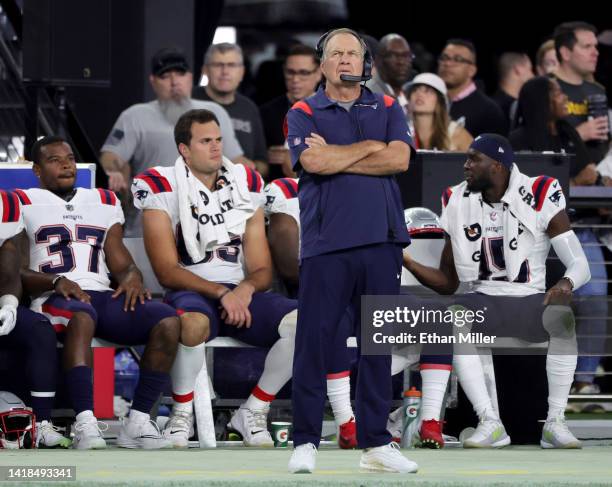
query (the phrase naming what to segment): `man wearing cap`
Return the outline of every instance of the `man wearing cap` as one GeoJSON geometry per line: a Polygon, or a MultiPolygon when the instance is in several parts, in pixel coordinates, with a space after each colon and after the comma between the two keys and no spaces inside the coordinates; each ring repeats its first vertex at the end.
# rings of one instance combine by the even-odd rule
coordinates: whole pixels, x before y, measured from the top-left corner
{"type": "MultiPolygon", "coordinates": [[[[471,144],[464,167],[465,181],[446,190],[442,196],[441,226],[447,234],[439,269],[421,265],[405,254],[404,265],[422,284],[442,294],[454,294],[460,282],[469,284],[471,292],[457,297],[458,304],[470,310],[484,312],[484,323],[472,326],[471,332],[481,332],[491,337],[515,337],[531,342],[549,341],[546,368],[548,380],[548,415],[543,429],[541,448],[580,448],[581,444],[567,428],[564,413],[577,361],[576,338],[573,316],[568,305],[573,291],[590,281],[588,264],[580,243],[571,228],[565,208],[565,198],[558,180],[547,176],[530,177],[521,173],[513,160],[513,151],[507,139],[496,134],[482,134],[471,144]],[[545,294],[545,262],[551,245],[566,268],[565,275],[545,294]]],[[[511,443],[487,390],[482,365],[474,346],[455,350],[454,366],[463,389],[470,400],[480,420],[475,433],[463,442],[465,448],[502,447],[511,443]]]]}
{"type": "MultiPolygon", "coordinates": [[[[193,76],[185,56],[181,51],[171,48],[163,48],[152,57],[149,80],[156,96],[156,100],[133,105],[122,112],[110,132],[101,150],[100,161],[109,178],[109,189],[126,194],[131,176],[157,165],[168,166],[173,165],[178,155],[173,136],[173,129],[180,116],[190,109],[207,109],[213,112],[219,120],[223,139],[224,155],[235,162],[242,162],[243,151],[236,138],[229,115],[221,106],[213,102],[194,100],[190,98],[193,82],[193,76]]],[[[126,219],[125,236],[142,236],[142,228],[139,215],[131,205],[125,205],[126,219]]]]}

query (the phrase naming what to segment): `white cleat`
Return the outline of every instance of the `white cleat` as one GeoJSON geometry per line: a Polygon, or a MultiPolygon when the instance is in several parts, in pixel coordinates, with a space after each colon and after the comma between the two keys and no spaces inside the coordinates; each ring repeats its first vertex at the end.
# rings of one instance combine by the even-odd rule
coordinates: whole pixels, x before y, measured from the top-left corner
{"type": "Polygon", "coordinates": [[[102,435],[102,430],[101,430],[97,420],[94,416],[90,416],[81,421],[77,421],[74,425],[74,438],[72,442],[72,447],[75,449],[85,450],[106,449],[106,443],[102,435]]]}
{"type": "Polygon", "coordinates": [[[394,442],[379,447],[369,448],[364,450],[361,456],[360,463],[360,468],[370,471],[379,472],[408,473],[415,473],[418,469],[418,465],[404,456],[401,452],[398,444],[394,442]]]}
{"type": "Polygon", "coordinates": [[[314,471],[316,462],[317,449],[311,442],[297,446],[294,450],[288,465],[288,469],[290,473],[311,473],[314,471]]]}
{"type": "Polygon", "coordinates": [[[149,419],[139,421],[129,418],[124,423],[117,438],[117,446],[124,448],[136,449],[136,448],[149,450],[158,449],[172,448],[173,446],[171,441],[162,435],[156,423],[149,419]]]}
{"type": "Polygon", "coordinates": [[[268,408],[260,411],[248,409],[242,405],[234,414],[231,419],[227,427],[234,430],[242,435],[244,445],[256,447],[269,447],[274,445],[271,435],[267,429],[267,418],[268,408]]]}
{"type": "Polygon", "coordinates": [[[485,418],[486,419],[480,421],[473,435],[463,441],[463,448],[500,448],[508,445],[511,443],[511,439],[507,434],[501,420],[485,418]]]}
{"type": "Polygon", "coordinates": [[[194,423],[194,417],[193,413],[185,411],[177,410],[178,411],[173,411],[162,432],[163,437],[170,441],[175,448],[185,448],[189,446],[189,439],[194,433],[193,425],[194,423]]]}
{"type": "Polygon", "coordinates": [[[44,419],[41,423],[36,423],[36,444],[38,448],[68,448],[72,445],[72,441],[59,433],[59,429],[50,422],[44,419]]]}
{"type": "Polygon", "coordinates": [[[386,429],[390,433],[393,440],[399,443],[401,439],[403,427],[403,407],[400,407],[393,411],[389,414],[386,429]]]}
{"type": "Polygon", "coordinates": [[[540,444],[543,449],[581,449],[583,444],[574,436],[568,428],[565,418],[562,416],[547,420],[543,428],[540,444]]]}

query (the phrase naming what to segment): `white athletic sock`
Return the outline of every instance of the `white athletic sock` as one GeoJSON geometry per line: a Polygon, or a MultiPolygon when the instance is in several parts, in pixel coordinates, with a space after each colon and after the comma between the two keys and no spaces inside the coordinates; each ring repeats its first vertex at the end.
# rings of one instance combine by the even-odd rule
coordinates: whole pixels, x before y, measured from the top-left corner
{"type": "Polygon", "coordinates": [[[420,371],[422,380],[421,420],[429,420],[433,419],[439,421],[442,404],[446,390],[449,376],[451,371],[451,366],[423,364],[420,371]]]}
{"type": "Polygon", "coordinates": [[[327,379],[327,393],[330,405],[332,409],[337,427],[347,422],[354,416],[350,399],[350,372],[346,371],[345,373],[335,374],[328,374],[327,379]]]}
{"type": "Polygon", "coordinates": [[[191,412],[193,408],[193,397],[195,382],[205,359],[205,343],[193,347],[189,347],[179,343],[175,360],[170,373],[172,380],[172,384],[174,404],[173,410],[178,410],[191,412]]]}
{"type": "Polygon", "coordinates": [[[453,365],[460,383],[466,395],[470,401],[479,419],[489,418],[490,419],[500,419],[492,406],[492,403],[487,390],[482,364],[479,355],[466,355],[458,354],[453,356],[453,365]]]}
{"type": "MultiPolygon", "coordinates": [[[[270,349],[266,357],[264,369],[257,385],[247,400],[245,405],[248,409],[255,410],[261,410],[267,408],[278,392],[289,380],[292,375],[292,368],[294,348],[294,334],[288,333],[286,337],[282,335],[270,349]]],[[[279,334],[281,331],[281,327],[279,327],[279,334]]]]}
{"type": "MultiPolygon", "coordinates": [[[[577,355],[554,355],[548,354],[546,361],[546,367],[549,393],[548,398],[548,415],[547,419],[552,419],[564,415],[565,410],[568,401],[568,397],[577,363],[577,355]]],[[[551,338],[551,345],[555,339],[551,338]]]]}

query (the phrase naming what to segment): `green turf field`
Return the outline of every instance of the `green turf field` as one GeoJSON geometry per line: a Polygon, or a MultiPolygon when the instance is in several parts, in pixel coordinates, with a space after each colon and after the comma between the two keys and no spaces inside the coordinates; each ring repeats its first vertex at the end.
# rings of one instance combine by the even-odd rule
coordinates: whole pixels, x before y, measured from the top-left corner
{"type": "MultiPolygon", "coordinates": [[[[374,474],[361,472],[358,467],[360,452],[334,449],[323,449],[319,452],[316,473],[312,475],[291,475],[286,469],[291,450],[230,448],[211,450],[189,450],[151,451],[110,449],[103,451],[72,451],[42,450],[0,451],[0,465],[40,466],[45,465],[76,465],[76,482],[61,483],[68,486],[84,485],[88,487],[118,485],[145,486],[160,484],[178,486],[205,485],[228,486],[290,486],[294,485],[339,486],[387,486],[414,483],[430,486],[519,485],[526,487],[533,485],[612,485],[612,447],[588,447],[581,450],[544,450],[534,447],[516,447],[499,450],[479,450],[447,449],[439,451],[425,450],[406,450],[405,454],[419,463],[420,469],[417,474],[374,474]]],[[[7,486],[19,484],[31,486],[50,482],[0,482],[7,486]]]]}

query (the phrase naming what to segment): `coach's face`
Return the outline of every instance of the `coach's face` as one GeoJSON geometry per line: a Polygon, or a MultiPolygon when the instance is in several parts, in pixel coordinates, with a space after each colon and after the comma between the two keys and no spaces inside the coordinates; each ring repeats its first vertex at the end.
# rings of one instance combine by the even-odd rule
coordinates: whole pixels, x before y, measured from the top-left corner
{"type": "Polygon", "coordinates": [[[40,153],[39,163],[33,165],[33,169],[36,175],[40,180],[40,184],[41,188],[60,193],[71,191],[74,187],[76,176],[76,166],[75,157],[69,144],[65,142],[59,142],[41,146],[40,153]]]}
{"type": "Polygon", "coordinates": [[[195,173],[208,174],[212,174],[220,169],[222,162],[222,140],[220,128],[215,121],[204,123],[194,122],[191,126],[191,139],[189,145],[179,144],[179,150],[189,168],[195,173]]]}
{"type": "Polygon", "coordinates": [[[341,81],[340,76],[344,74],[359,76],[363,73],[364,53],[361,44],[355,36],[349,33],[341,33],[335,35],[327,42],[321,68],[326,79],[331,85],[341,85],[346,82],[341,81]]]}
{"type": "Polygon", "coordinates": [[[480,192],[485,190],[492,186],[492,176],[494,172],[500,164],[484,154],[474,149],[469,149],[467,153],[467,159],[464,165],[464,177],[467,183],[468,190],[472,192],[480,192]]]}

